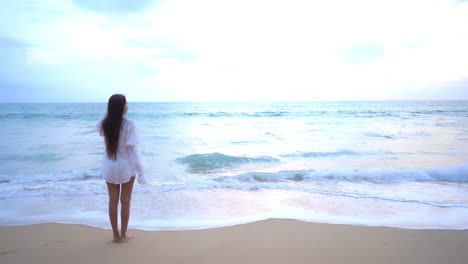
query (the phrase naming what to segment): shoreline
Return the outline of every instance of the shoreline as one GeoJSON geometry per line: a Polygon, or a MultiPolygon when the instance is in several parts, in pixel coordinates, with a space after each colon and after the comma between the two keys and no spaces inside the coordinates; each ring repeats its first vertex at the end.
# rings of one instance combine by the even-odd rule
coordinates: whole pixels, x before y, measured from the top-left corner
{"type": "Polygon", "coordinates": [[[135,237],[132,241],[123,244],[109,243],[112,235],[109,230],[74,224],[40,224],[21,226],[0,226],[0,262],[16,264],[25,263],[124,263],[132,262],[139,263],[452,263],[465,263],[468,259],[468,230],[424,230],[314,223],[283,219],[270,219],[240,225],[209,229],[174,231],[144,231],[131,229],[129,233],[135,237]]]}

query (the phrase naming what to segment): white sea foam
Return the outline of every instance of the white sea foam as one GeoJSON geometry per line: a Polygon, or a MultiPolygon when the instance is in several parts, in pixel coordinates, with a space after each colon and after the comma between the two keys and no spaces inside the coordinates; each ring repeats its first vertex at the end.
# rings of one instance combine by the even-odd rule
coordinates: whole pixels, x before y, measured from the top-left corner
{"type": "Polygon", "coordinates": [[[78,180],[100,179],[101,177],[99,169],[95,169],[91,170],[79,170],[68,172],[52,173],[29,175],[0,175],[0,183],[8,183],[12,184],[17,183],[35,183],[55,181],[78,180]]]}
{"type": "MultiPolygon", "coordinates": [[[[282,190],[264,190],[256,192],[226,189],[217,190],[191,190],[156,193],[136,193],[133,199],[131,228],[147,230],[176,230],[212,228],[246,223],[271,218],[285,218],[313,222],[378,226],[386,226],[415,229],[468,229],[468,219],[467,208],[443,208],[411,203],[400,204],[389,201],[357,200],[351,197],[336,197],[310,193],[300,193],[282,190]]],[[[107,194],[88,196],[84,199],[78,196],[60,197],[38,197],[34,199],[26,198],[7,199],[1,200],[0,225],[18,225],[55,222],[62,223],[84,224],[96,227],[110,229],[107,213],[107,194]],[[49,205],[44,208],[43,204],[49,205]]]]}
{"type": "MultiPolygon", "coordinates": [[[[387,201],[398,203],[409,203],[439,207],[468,208],[468,196],[456,186],[467,186],[468,164],[463,164],[462,166],[421,170],[376,169],[364,171],[317,170],[309,171],[285,171],[274,173],[263,173],[253,172],[232,176],[221,176],[189,181],[154,181],[148,186],[135,186],[135,193],[153,193],[186,191],[232,189],[244,191],[273,190],[320,194],[335,197],[346,197],[364,200],[387,201]],[[414,189],[405,190],[406,186],[419,183],[428,183],[433,188],[453,183],[454,188],[442,190],[454,194],[449,197],[425,195],[421,196],[414,189]],[[390,188],[396,184],[402,185],[397,193],[393,194],[389,192],[383,194],[384,187],[390,188]],[[458,193],[466,198],[456,198],[458,193]],[[376,188],[381,191],[372,191],[376,188]]],[[[2,189],[0,199],[7,199],[17,197],[38,197],[103,195],[107,193],[103,180],[96,171],[77,171],[68,173],[17,178],[14,182],[3,181],[0,185],[2,189]]]]}
{"type": "Polygon", "coordinates": [[[253,182],[286,181],[339,181],[362,182],[383,183],[381,184],[402,182],[421,181],[437,181],[460,182],[468,182],[468,163],[457,166],[443,168],[421,169],[406,169],[384,168],[378,168],[366,170],[333,170],[321,169],[305,171],[286,171],[274,173],[267,173],[251,172],[236,176],[234,177],[244,182],[247,181],[253,182]]]}

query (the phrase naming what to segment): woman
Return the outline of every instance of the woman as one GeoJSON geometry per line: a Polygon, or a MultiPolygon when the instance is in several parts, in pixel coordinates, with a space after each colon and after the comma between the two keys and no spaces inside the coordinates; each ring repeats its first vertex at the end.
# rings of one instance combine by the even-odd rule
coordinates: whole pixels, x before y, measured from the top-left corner
{"type": "Polygon", "coordinates": [[[109,98],[108,105],[107,116],[97,124],[99,134],[104,137],[105,141],[106,157],[104,158],[101,170],[103,176],[106,181],[109,195],[109,216],[113,232],[113,242],[118,242],[120,243],[129,241],[132,237],[126,235],[130,213],[130,206],[131,196],[135,177],[138,173],[138,182],[142,184],[146,183],[144,176],[139,153],[137,146],[139,139],[138,133],[134,122],[125,118],[128,108],[125,96],[120,94],[114,94],[109,98]],[[117,217],[118,211],[119,195],[121,206],[121,231],[119,234],[117,217]]]}

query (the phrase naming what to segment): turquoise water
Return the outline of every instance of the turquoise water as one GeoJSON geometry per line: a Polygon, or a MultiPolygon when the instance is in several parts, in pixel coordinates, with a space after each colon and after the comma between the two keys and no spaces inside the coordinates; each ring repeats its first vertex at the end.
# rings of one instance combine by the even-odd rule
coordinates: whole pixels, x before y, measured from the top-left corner
{"type": "MultiPolygon", "coordinates": [[[[230,225],[270,218],[289,218],[317,222],[393,226],[407,228],[433,228],[468,229],[468,101],[400,102],[266,102],[214,103],[129,103],[128,117],[136,122],[142,138],[141,150],[150,186],[135,186],[131,227],[148,230],[205,228],[230,225]]],[[[80,103],[76,104],[0,104],[0,207],[5,208],[0,214],[0,225],[14,225],[49,222],[77,223],[108,228],[106,187],[99,174],[99,166],[104,153],[102,138],[97,135],[96,124],[105,114],[106,103],[80,103]]]]}

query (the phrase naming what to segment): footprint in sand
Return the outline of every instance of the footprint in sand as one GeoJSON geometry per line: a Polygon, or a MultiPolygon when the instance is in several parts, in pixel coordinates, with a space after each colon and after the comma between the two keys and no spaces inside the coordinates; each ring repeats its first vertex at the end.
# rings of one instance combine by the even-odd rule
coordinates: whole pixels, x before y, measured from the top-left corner
{"type": "Polygon", "coordinates": [[[6,254],[15,252],[19,250],[19,248],[15,248],[17,249],[5,250],[0,250],[0,255],[4,255],[6,254]]]}
{"type": "Polygon", "coordinates": [[[43,246],[52,246],[62,244],[68,241],[64,240],[57,240],[59,241],[55,241],[43,244],[43,246]]]}

